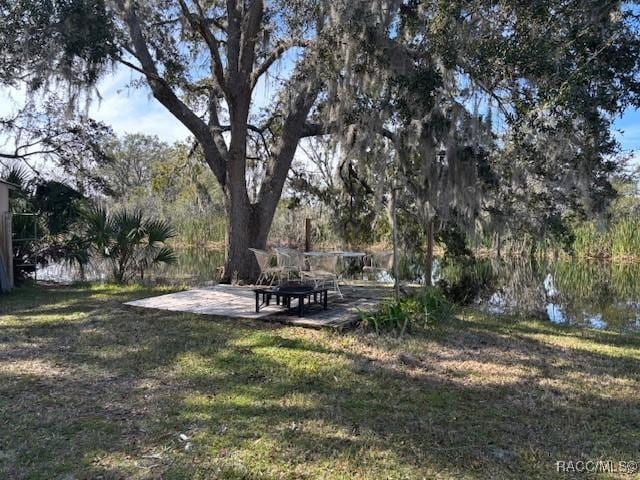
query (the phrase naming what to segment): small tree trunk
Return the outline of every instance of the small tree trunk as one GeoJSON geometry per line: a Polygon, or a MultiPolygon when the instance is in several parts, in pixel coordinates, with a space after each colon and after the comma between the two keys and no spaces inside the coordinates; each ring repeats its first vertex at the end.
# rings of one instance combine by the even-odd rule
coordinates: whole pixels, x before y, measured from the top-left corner
{"type": "Polygon", "coordinates": [[[394,296],[397,303],[399,301],[400,291],[398,265],[398,250],[397,227],[396,201],[397,197],[397,191],[395,185],[392,187],[391,198],[391,212],[392,232],[393,254],[393,264],[394,286],[394,296]]]}
{"type": "Polygon", "coordinates": [[[425,285],[429,286],[433,285],[432,284],[433,256],[434,246],[433,218],[427,223],[427,247],[425,267],[425,285]]]}
{"type": "Polygon", "coordinates": [[[311,251],[311,230],[312,228],[311,223],[311,219],[309,218],[305,218],[305,251],[307,252],[311,251]]]}

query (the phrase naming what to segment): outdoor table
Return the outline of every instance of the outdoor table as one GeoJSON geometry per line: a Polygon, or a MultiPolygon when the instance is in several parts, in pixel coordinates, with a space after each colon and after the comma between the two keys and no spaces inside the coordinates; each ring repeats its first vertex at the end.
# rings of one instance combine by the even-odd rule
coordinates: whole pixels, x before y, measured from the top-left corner
{"type": "MultiPolygon", "coordinates": [[[[308,257],[335,256],[340,257],[344,259],[358,259],[361,266],[363,263],[363,259],[367,254],[363,252],[349,251],[309,251],[302,254],[308,257]]],[[[340,273],[336,272],[339,281],[344,281],[344,276],[340,273]]],[[[361,273],[364,275],[364,272],[361,273]]]]}
{"type": "Polygon", "coordinates": [[[366,253],[362,252],[340,251],[311,251],[307,252],[303,252],[303,255],[308,256],[332,256],[349,257],[353,258],[362,257],[366,256],[366,253]]]}
{"type": "Polygon", "coordinates": [[[328,288],[322,287],[317,288],[300,285],[301,286],[278,287],[272,287],[258,288],[254,289],[256,305],[256,313],[259,313],[261,306],[269,306],[272,296],[275,296],[277,305],[280,305],[281,300],[284,307],[291,309],[291,299],[297,299],[298,303],[297,310],[300,317],[304,317],[304,305],[305,299],[308,299],[308,304],[312,304],[311,299],[313,296],[313,303],[318,303],[318,296],[322,302],[323,309],[327,310],[328,296],[328,288]]]}
{"type": "Polygon", "coordinates": [[[367,253],[361,252],[345,251],[342,251],[338,252],[333,252],[342,257],[349,258],[358,258],[365,257],[367,253]]]}

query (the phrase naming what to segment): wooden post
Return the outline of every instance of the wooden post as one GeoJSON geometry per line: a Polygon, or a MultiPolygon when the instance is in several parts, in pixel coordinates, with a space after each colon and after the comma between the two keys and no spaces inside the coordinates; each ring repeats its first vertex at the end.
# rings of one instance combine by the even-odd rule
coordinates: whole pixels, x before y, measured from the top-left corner
{"type": "Polygon", "coordinates": [[[310,218],[306,218],[305,221],[305,251],[307,252],[311,251],[311,231],[312,227],[310,218]]]}

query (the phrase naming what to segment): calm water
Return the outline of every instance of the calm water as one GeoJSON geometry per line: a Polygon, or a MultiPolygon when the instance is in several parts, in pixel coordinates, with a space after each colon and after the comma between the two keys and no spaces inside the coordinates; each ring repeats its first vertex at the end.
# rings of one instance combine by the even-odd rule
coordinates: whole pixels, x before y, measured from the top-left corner
{"type": "MultiPolygon", "coordinates": [[[[451,284],[459,280],[464,271],[471,274],[483,287],[475,297],[475,303],[481,308],[496,314],[540,315],[554,323],[581,326],[600,329],[627,330],[640,330],[640,264],[581,262],[566,260],[551,262],[535,262],[519,260],[501,261],[482,259],[473,268],[465,270],[455,265],[443,266],[436,260],[432,274],[433,281],[445,280],[451,284]]],[[[162,267],[146,275],[145,282],[154,283],[173,283],[196,285],[217,279],[219,267],[223,265],[223,252],[198,248],[178,250],[178,260],[175,264],[162,267]]],[[[38,279],[59,282],[71,282],[79,279],[78,270],[60,265],[53,265],[38,272],[38,279]]],[[[403,261],[403,279],[423,283],[425,275],[419,265],[412,265],[410,261],[403,261]]],[[[86,280],[107,280],[108,276],[103,266],[95,265],[87,269],[86,280]]],[[[348,273],[357,277],[358,266],[351,265],[348,273]]],[[[391,281],[391,276],[384,276],[378,280],[391,281]]]]}
{"type": "MultiPolygon", "coordinates": [[[[224,252],[220,251],[200,248],[177,249],[177,261],[169,265],[162,265],[155,269],[145,272],[143,283],[176,284],[196,285],[215,280],[219,278],[218,269],[224,264],[224,252]]],[[[38,280],[66,283],[70,283],[81,279],[77,268],[59,264],[54,264],[38,271],[38,280]]],[[[109,277],[109,270],[107,264],[97,264],[93,263],[85,269],[85,280],[94,281],[107,281],[109,277]]]]}
{"type": "Polygon", "coordinates": [[[582,262],[567,260],[551,262],[507,261],[484,260],[476,267],[483,278],[488,278],[488,286],[475,300],[482,308],[497,314],[505,313],[510,314],[540,315],[554,323],[580,326],[599,329],[623,330],[640,330],[640,264],[628,264],[605,262],[582,262]]]}

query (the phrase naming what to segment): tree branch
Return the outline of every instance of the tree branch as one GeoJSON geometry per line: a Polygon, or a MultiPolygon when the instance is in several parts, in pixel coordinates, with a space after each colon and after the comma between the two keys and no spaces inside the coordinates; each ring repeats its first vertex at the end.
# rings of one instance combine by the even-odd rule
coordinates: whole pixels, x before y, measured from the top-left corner
{"type": "Polygon", "coordinates": [[[219,106],[218,93],[214,88],[209,94],[209,103],[208,107],[209,113],[209,119],[208,123],[216,144],[220,152],[224,152],[225,156],[228,154],[228,149],[223,137],[218,113],[219,106]]]}
{"type": "MultiPolygon", "coordinates": [[[[265,127],[259,127],[251,124],[247,124],[246,126],[248,130],[261,134],[263,134],[266,129],[265,127]]],[[[217,130],[221,131],[219,132],[224,132],[231,131],[232,127],[231,125],[218,125],[217,130]]]]}
{"type": "Polygon", "coordinates": [[[240,57],[240,69],[247,78],[250,78],[251,72],[255,59],[255,47],[262,20],[264,5],[262,0],[253,0],[248,11],[243,20],[242,37],[242,43],[240,57]]]}
{"type": "Polygon", "coordinates": [[[308,47],[311,43],[306,40],[297,38],[279,43],[269,54],[260,65],[255,68],[251,74],[251,88],[253,89],[261,76],[265,74],[276,61],[281,58],[284,53],[291,48],[296,46],[301,47],[308,47]]]}
{"type": "Polygon", "coordinates": [[[135,56],[142,66],[142,71],[147,79],[155,98],[159,100],[172,114],[192,132],[201,145],[205,154],[205,158],[222,186],[226,184],[226,169],[224,157],[217,147],[209,130],[209,126],[180,100],[167,82],[159,75],[154,61],[150,53],[142,32],[139,20],[133,8],[133,1],[125,4],[124,0],[117,0],[117,6],[122,12],[129,31],[135,56]]]}
{"type": "Polygon", "coordinates": [[[219,50],[219,43],[217,39],[213,34],[206,24],[204,12],[201,6],[197,0],[193,1],[199,13],[197,15],[190,12],[184,0],[179,0],[182,12],[187,19],[192,28],[200,34],[205,41],[211,54],[213,65],[213,73],[222,91],[226,91],[226,82],[224,76],[224,71],[219,50]]]}
{"type": "MultiPolygon", "coordinates": [[[[340,128],[346,128],[347,126],[333,122],[328,124],[312,123],[305,123],[302,128],[301,138],[313,137],[338,133],[340,128]]],[[[393,132],[386,128],[383,127],[378,130],[378,134],[392,141],[395,141],[397,137],[393,132]]]]}
{"type": "Polygon", "coordinates": [[[137,72],[147,76],[152,74],[145,71],[145,70],[138,66],[126,60],[119,56],[118,55],[117,60],[117,61],[137,72]]]}
{"type": "Polygon", "coordinates": [[[227,52],[228,74],[231,80],[235,85],[236,75],[238,71],[240,52],[241,30],[241,20],[240,13],[238,9],[238,0],[227,0],[227,52]]]}
{"type": "Polygon", "coordinates": [[[45,155],[53,153],[56,153],[57,149],[52,149],[50,150],[40,150],[22,153],[14,152],[16,153],[8,153],[0,152],[0,157],[6,159],[21,160],[27,157],[35,155],[45,155]]]}
{"type": "MultiPolygon", "coordinates": [[[[260,188],[259,203],[263,208],[274,208],[280,196],[298,144],[302,134],[306,119],[320,91],[320,84],[319,83],[309,88],[304,88],[297,96],[289,112],[285,118],[281,129],[282,133],[273,155],[267,164],[265,174],[260,188]]],[[[265,212],[266,216],[271,212],[265,212]]]]}

